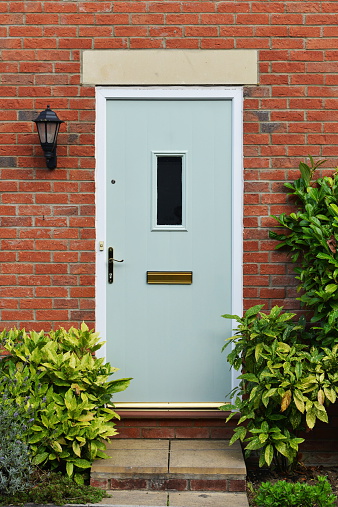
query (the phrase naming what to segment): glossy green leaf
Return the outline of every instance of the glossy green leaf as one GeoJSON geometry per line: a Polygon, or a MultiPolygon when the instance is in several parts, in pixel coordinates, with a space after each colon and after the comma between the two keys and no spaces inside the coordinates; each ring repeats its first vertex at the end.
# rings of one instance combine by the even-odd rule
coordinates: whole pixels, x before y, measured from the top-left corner
{"type": "Polygon", "coordinates": [[[270,444],[266,446],[264,454],[265,461],[268,466],[270,466],[272,462],[274,454],[273,446],[270,444]]]}

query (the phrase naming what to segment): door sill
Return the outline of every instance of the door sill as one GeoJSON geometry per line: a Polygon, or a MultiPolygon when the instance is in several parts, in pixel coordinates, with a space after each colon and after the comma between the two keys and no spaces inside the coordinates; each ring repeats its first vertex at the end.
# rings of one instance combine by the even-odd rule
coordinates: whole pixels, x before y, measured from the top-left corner
{"type": "Polygon", "coordinates": [[[114,404],[114,408],[122,418],[164,418],[168,417],[173,418],[226,418],[229,413],[219,410],[220,407],[226,404],[225,402],[213,403],[135,403],[122,402],[114,404]]]}
{"type": "Polygon", "coordinates": [[[214,410],[218,409],[226,403],[224,402],[176,402],[123,402],[118,402],[114,404],[117,409],[131,409],[135,410],[137,409],[160,410],[162,409],[167,410],[214,410]]]}

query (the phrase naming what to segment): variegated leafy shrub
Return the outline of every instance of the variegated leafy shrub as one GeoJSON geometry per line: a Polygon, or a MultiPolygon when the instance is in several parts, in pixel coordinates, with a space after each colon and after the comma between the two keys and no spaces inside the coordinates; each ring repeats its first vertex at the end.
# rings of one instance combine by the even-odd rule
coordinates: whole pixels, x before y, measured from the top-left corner
{"type": "Polygon", "coordinates": [[[112,419],[119,417],[109,405],[114,393],[126,389],[131,379],[110,380],[110,376],[118,370],[100,358],[96,358],[94,354],[102,345],[97,334],[92,331],[83,323],[80,329],[71,328],[68,332],[64,328],[46,333],[13,329],[0,333],[0,341],[9,354],[0,363],[0,377],[16,383],[13,393],[17,403],[26,403],[34,413],[34,424],[30,427],[27,437],[31,448],[33,464],[63,471],[78,481],[82,480],[83,472],[89,469],[94,459],[107,457],[105,453],[105,442],[117,433],[112,419]]]}
{"type": "Polygon", "coordinates": [[[304,439],[299,437],[301,430],[314,428],[317,419],[328,423],[326,407],[331,403],[335,403],[338,393],[338,176],[337,169],[332,175],[314,179],[315,172],[325,161],[315,161],[311,156],[309,165],[304,162],[299,163],[300,178],[292,182],[284,183],[295,200],[295,212],[274,217],[283,230],[280,234],[270,230],[270,237],[280,241],[276,247],[290,252],[299,284],[299,300],[308,311],[309,323],[302,316],[298,322],[294,321],[295,314],[282,313],[282,308],[274,307],[268,315],[260,311],[264,305],[258,305],[249,309],[242,318],[234,315],[223,315],[238,322],[236,334],[228,342],[234,346],[227,359],[233,367],[241,372],[239,386],[231,394],[236,400],[232,406],[224,405],[223,410],[231,409],[242,413],[232,441],[239,439],[246,443],[246,452],[258,451],[260,455],[260,466],[273,464],[282,467],[295,462],[299,445],[304,439]]]}
{"type": "Polygon", "coordinates": [[[298,435],[302,430],[314,428],[317,420],[328,422],[326,407],[335,402],[338,394],[338,345],[328,348],[319,348],[306,344],[305,320],[301,318],[299,322],[291,321],[295,314],[283,313],[280,307],[274,307],[268,315],[260,311],[264,305],[258,305],[249,309],[242,318],[231,314],[222,317],[234,319],[239,323],[234,336],[228,340],[226,345],[232,344],[233,349],[228,356],[229,363],[237,370],[244,371],[239,377],[240,385],[232,391],[232,397],[236,401],[231,405],[223,405],[222,410],[233,410],[228,420],[238,411],[241,416],[230,443],[239,439],[245,443],[246,452],[259,451],[259,466],[273,465],[282,469],[295,463],[299,445],[305,440],[298,435]]]}

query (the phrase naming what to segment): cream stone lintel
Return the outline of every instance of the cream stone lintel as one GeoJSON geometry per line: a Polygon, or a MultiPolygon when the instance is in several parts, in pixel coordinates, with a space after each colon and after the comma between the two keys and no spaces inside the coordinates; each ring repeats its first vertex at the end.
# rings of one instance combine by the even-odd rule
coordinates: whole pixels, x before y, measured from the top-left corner
{"type": "Polygon", "coordinates": [[[160,50],[147,50],[83,50],[82,67],[82,83],[94,85],[241,85],[258,83],[257,56],[257,50],[160,50]]]}

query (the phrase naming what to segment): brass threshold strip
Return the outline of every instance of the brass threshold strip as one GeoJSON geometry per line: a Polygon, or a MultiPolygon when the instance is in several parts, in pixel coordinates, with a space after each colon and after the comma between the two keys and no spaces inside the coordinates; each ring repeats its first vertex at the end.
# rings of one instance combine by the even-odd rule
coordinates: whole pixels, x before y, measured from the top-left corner
{"type": "Polygon", "coordinates": [[[182,402],[148,402],[150,403],[142,402],[115,402],[114,405],[116,409],[145,410],[185,410],[218,410],[222,406],[226,404],[225,402],[213,402],[195,403],[191,402],[186,403],[182,402]]]}

